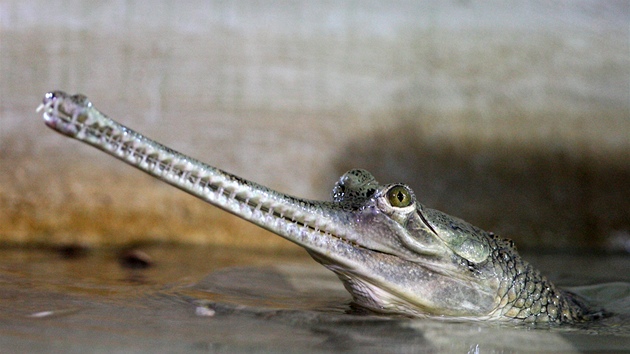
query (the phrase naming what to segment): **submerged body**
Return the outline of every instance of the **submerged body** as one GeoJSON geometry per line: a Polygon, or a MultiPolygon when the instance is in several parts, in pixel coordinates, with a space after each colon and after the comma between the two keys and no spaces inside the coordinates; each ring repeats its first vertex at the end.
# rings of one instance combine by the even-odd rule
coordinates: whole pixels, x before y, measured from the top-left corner
{"type": "Polygon", "coordinates": [[[92,145],[164,181],[275,233],[305,248],[314,259],[337,274],[356,304],[376,312],[420,316],[498,320],[517,320],[536,323],[572,323],[586,321],[601,317],[601,311],[593,310],[573,294],[558,289],[528,263],[521,259],[511,241],[499,238],[464,221],[424,206],[417,201],[412,190],[405,184],[379,184],[371,174],[364,170],[352,170],[343,175],[334,188],[332,202],[314,201],[292,197],[240,178],[176,152],[117,123],[103,115],[82,95],[71,96],[57,91],[46,94],[42,106],[46,124],[61,133],[92,145]]]}

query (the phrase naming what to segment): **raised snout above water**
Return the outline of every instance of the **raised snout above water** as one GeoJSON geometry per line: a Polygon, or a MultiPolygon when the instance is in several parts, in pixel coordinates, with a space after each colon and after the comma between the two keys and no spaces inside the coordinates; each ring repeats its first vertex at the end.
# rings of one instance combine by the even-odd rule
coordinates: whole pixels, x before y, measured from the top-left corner
{"type": "Polygon", "coordinates": [[[480,229],[460,219],[426,207],[418,201],[412,189],[403,183],[379,184],[370,172],[359,169],[348,171],[336,183],[330,201],[307,200],[283,194],[215,168],[166,147],[110,119],[96,109],[86,96],[55,91],[46,94],[40,108],[47,126],[65,135],[87,143],[155,177],[302,246],[315,260],[337,274],[357,305],[379,313],[442,318],[486,320],[509,320],[539,323],[572,323],[592,320],[602,316],[602,310],[589,308],[584,301],[575,295],[557,288],[528,263],[519,256],[512,242],[480,229]]]}

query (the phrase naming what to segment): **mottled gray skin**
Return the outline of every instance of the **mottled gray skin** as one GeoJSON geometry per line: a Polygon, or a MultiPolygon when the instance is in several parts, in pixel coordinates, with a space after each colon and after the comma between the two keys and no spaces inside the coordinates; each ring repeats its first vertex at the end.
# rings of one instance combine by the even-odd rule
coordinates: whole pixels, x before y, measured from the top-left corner
{"type": "Polygon", "coordinates": [[[225,210],[263,227],[305,248],[314,259],[337,274],[357,305],[380,313],[453,319],[498,320],[515,320],[536,323],[576,323],[601,317],[601,311],[592,311],[576,296],[558,289],[529,264],[520,258],[511,241],[499,238],[464,221],[424,206],[417,201],[412,190],[404,184],[379,184],[371,174],[364,170],[352,170],[343,175],[334,187],[332,202],[314,201],[292,197],[245,180],[176,152],[113,121],[95,109],[84,95],[71,96],[57,91],[46,94],[42,106],[45,123],[56,131],[96,147],[158,178],[225,210]]]}

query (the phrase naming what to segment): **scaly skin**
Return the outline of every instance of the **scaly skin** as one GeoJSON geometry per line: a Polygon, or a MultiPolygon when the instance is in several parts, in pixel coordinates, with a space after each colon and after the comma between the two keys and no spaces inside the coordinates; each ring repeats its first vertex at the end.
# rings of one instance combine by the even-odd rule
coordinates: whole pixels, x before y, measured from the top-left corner
{"type": "Polygon", "coordinates": [[[424,206],[416,201],[413,191],[404,184],[379,184],[368,171],[352,170],[343,175],[333,189],[333,202],[313,201],[292,197],[240,178],[181,154],[147,138],[111,120],[94,108],[85,96],[56,91],[46,94],[41,107],[46,125],[63,134],[91,145],[212,204],[275,233],[305,248],[313,258],[337,274],[357,305],[379,312],[422,317],[435,317],[459,319],[512,320],[539,323],[576,323],[601,317],[602,311],[592,311],[575,295],[558,289],[518,255],[511,241],[501,239],[464,221],[424,206]]]}

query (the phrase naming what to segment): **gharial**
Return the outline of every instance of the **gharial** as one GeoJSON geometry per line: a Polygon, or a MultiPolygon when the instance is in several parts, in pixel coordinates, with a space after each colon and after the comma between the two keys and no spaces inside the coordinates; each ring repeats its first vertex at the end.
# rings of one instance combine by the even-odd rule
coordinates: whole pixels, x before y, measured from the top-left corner
{"type": "Polygon", "coordinates": [[[480,229],[464,221],[420,204],[411,188],[401,183],[379,184],[368,171],[357,169],[345,173],[336,184],[332,193],[332,201],[311,201],[283,194],[202,163],[166,147],[110,119],[98,111],[84,95],[69,95],[58,90],[46,94],[38,110],[42,110],[46,125],[63,134],[87,143],[201,199],[275,233],[303,247],[317,261],[335,273],[350,293],[356,305],[380,313],[424,317],[485,320],[510,320],[537,323],[576,323],[603,317],[602,309],[592,308],[580,297],[555,286],[519,256],[512,242],[480,229]]]}

